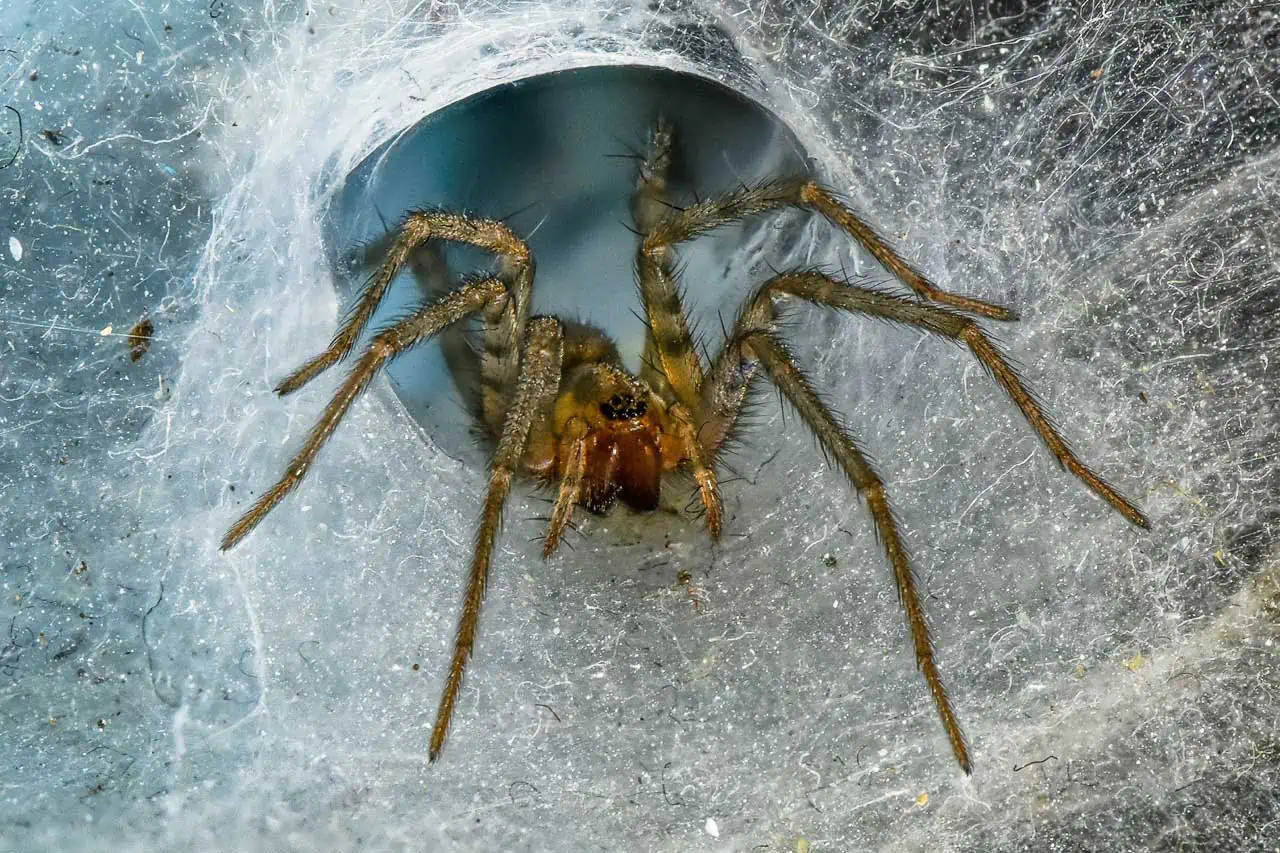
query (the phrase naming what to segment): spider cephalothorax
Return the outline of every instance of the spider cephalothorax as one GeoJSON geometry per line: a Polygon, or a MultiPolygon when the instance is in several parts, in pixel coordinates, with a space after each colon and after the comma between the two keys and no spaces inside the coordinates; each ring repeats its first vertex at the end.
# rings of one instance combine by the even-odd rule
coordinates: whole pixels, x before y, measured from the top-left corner
{"type": "Polygon", "coordinates": [[[624,370],[604,333],[584,324],[565,324],[564,332],[567,354],[590,352],[599,360],[562,364],[558,394],[541,417],[534,422],[523,463],[524,469],[559,489],[544,545],[545,556],[554,552],[575,504],[599,515],[607,514],[619,500],[633,510],[646,511],[658,508],[663,474],[689,465],[702,455],[688,416],[678,404],[669,404],[643,380],[624,370]]]}
{"type": "MultiPolygon", "coordinates": [[[[635,510],[653,510],[658,504],[661,477],[664,470],[662,446],[664,436],[665,406],[647,387],[618,368],[602,365],[582,366],[563,377],[561,392],[555,403],[554,428],[562,436],[581,436],[581,452],[568,440],[567,453],[559,454],[556,461],[557,481],[575,475],[575,466],[581,466],[581,493],[576,500],[597,515],[607,513],[618,499],[635,510]]],[[[681,459],[668,442],[667,458],[671,464],[681,459]]],[[[676,466],[668,463],[666,471],[676,466]]]]}
{"type": "Polygon", "coordinates": [[[1135,525],[1149,526],[1144,514],[1078,459],[998,348],[970,315],[1012,321],[1016,315],[1004,307],[943,291],[908,263],[829,190],[806,176],[779,178],[679,208],[666,197],[675,128],[659,119],[641,164],[631,204],[639,239],[636,269],[647,329],[641,368],[636,376],[624,369],[613,342],[598,329],[572,320],[530,314],[534,264],[528,245],[502,222],[438,211],[411,214],[388,243],[385,258],[330,346],[276,387],[281,395],[297,390],[350,352],[396,276],[416,251],[436,240],[469,244],[498,254],[502,273],[466,283],[376,334],[279,480],[227,532],[221,547],[229,550],[298,484],[351,405],[391,358],[475,314],[483,318],[478,339],[454,369],[455,382],[479,376],[473,407],[478,426],[494,440],[487,493],[483,504],[450,668],[433,728],[429,756],[434,762],[443,747],[472,648],[501,514],[514,478],[520,474],[551,485],[557,492],[543,551],[552,554],[576,506],[604,514],[619,500],[637,510],[657,507],[663,475],[680,469],[695,479],[709,535],[719,537],[723,514],[714,463],[739,419],[752,382],[763,376],[776,386],[868,505],[908,620],[915,655],[959,765],[970,773],[968,747],[941,680],[924,611],[883,483],[844,425],[822,401],[780,336],[777,318],[784,297],[912,326],[965,344],[1015,403],[1058,461],[1135,525]],[[706,363],[696,352],[681,298],[674,248],[716,227],[785,206],[816,211],[850,236],[914,293],[914,299],[813,271],[780,273],[750,295],[718,352],[706,363]]]}
{"type": "Polygon", "coordinates": [[[610,356],[610,360],[581,363],[562,369],[558,394],[534,425],[523,463],[525,470],[560,488],[544,545],[546,556],[554,551],[575,504],[597,514],[606,514],[618,500],[635,510],[652,510],[658,506],[662,474],[684,464],[685,456],[662,399],[613,360],[616,354],[611,347],[589,345],[607,341],[597,329],[578,324],[566,330],[566,341],[572,349],[594,349],[610,356]]]}

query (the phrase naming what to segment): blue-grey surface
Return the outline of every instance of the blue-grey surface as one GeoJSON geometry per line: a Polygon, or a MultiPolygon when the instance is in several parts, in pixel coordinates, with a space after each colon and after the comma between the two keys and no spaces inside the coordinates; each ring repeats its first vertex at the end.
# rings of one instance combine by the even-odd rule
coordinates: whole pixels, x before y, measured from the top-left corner
{"type": "MultiPolygon", "coordinates": [[[[676,130],[676,144],[667,190],[670,205],[685,205],[711,194],[781,176],[803,176],[812,170],[800,144],[782,122],[751,99],[708,78],[647,66],[617,65],[574,68],[500,84],[433,113],[372,151],[345,179],[328,212],[326,235],[342,295],[353,299],[397,223],[414,210],[442,209],[501,219],[527,239],[538,265],[533,311],[586,320],[609,331],[630,369],[638,371],[645,330],[643,314],[631,290],[637,244],[630,207],[641,156],[659,117],[676,130]]],[[[690,322],[703,336],[731,324],[744,297],[742,284],[722,272],[741,257],[749,257],[755,275],[796,265],[798,217],[784,212],[721,228],[684,247],[679,257],[682,280],[691,291],[690,322]]],[[[482,463],[462,394],[454,385],[441,346],[425,346],[397,358],[386,370],[396,392],[433,442],[455,457],[482,463]]],[[[468,246],[427,246],[388,292],[369,324],[375,330],[479,272],[493,269],[494,259],[468,246]]],[[[465,363],[459,371],[464,388],[475,388],[478,379],[465,363]]]]}
{"type": "MultiPolygon", "coordinates": [[[[0,515],[6,643],[0,653],[0,848],[31,850],[1273,850],[1280,846],[1276,406],[1280,294],[1280,19],[1265,5],[952,3],[450,4],[7,3],[0,10],[0,167],[0,247],[0,515]],[[749,92],[789,124],[835,185],[945,287],[1014,304],[1024,321],[997,330],[1079,451],[1150,513],[1154,531],[1138,534],[1060,471],[966,352],[900,329],[806,313],[794,332],[892,488],[940,643],[941,664],[976,752],[975,776],[958,774],[915,670],[891,584],[864,512],[796,424],[765,397],[755,441],[734,459],[726,540],[713,550],[695,520],[666,514],[585,520],[575,548],[544,564],[529,543],[544,507],[524,495],[513,501],[484,616],[481,642],[444,761],[428,767],[425,752],[483,475],[427,444],[384,386],[356,407],[304,487],[230,556],[216,552],[220,534],[299,442],[335,381],[279,402],[270,385],[329,338],[339,313],[324,217],[344,177],[365,155],[430,112],[501,81],[576,65],[639,62],[688,67],[749,92]],[[125,334],[145,311],[156,325],[150,351],[132,363],[125,334]]],[[[804,262],[875,271],[816,224],[794,247],[804,262]]],[[[745,291],[756,275],[747,256],[724,272],[745,291]]]]}

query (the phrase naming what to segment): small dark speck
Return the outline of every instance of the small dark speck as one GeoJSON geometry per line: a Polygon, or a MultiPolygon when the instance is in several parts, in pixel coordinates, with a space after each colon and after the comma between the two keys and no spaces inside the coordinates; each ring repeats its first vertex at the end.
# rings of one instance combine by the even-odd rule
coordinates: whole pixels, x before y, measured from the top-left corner
{"type": "Polygon", "coordinates": [[[1148,401],[1148,397],[1144,391],[1140,391],[1138,396],[1142,402],[1147,403],[1148,401]]]}
{"type": "Polygon", "coordinates": [[[412,671],[417,672],[420,670],[420,664],[416,663],[414,663],[411,668],[412,668],[412,671]]]}
{"type": "Polygon", "coordinates": [[[148,352],[155,329],[154,323],[148,315],[144,314],[129,330],[126,339],[129,347],[130,361],[137,362],[148,352]]]}
{"type": "Polygon", "coordinates": [[[823,554],[822,561],[823,565],[827,567],[837,567],[837,560],[835,556],[830,553],[823,554]]]}
{"type": "Polygon", "coordinates": [[[35,81],[39,79],[39,72],[36,70],[32,70],[27,78],[31,81],[35,81]]]}
{"type": "Polygon", "coordinates": [[[230,492],[235,492],[236,488],[235,484],[229,484],[228,487],[230,492]]]}

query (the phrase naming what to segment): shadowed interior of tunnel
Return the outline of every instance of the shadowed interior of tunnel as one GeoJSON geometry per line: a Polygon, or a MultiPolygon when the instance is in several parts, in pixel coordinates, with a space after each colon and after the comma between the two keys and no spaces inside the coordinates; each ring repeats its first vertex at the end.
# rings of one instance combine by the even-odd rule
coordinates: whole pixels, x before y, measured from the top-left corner
{"type": "MultiPolygon", "coordinates": [[[[327,213],[326,244],[346,301],[354,302],[405,215],[418,209],[440,210],[502,220],[531,245],[536,263],[533,310],[593,324],[615,340],[629,369],[638,370],[645,325],[635,287],[636,236],[630,209],[641,157],[660,117],[675,129],[676,159],[671,173],[670,204],[680,206],[769,179],[810,174],[813,166],[792,130],[760,103],[704,76],[643,66],[596,66],[548,73],[484,91],[428,116],[370,153],[347,177],[327,213]]],[[[685,305],[704,349],[712,351],[756,282],[794,259],[803,231],[801,218],[784,211],[722,228],[680,248],[680,273],[685,305]],[[746,276],[726,275],[741,255],[751,259],[746,276]]],[[[471,341],[453,334],[399,357],[389,370],[397,395],[431,441],[456,458],[482,464],[484,447],[477,447],[468,398],[479,377],[466,374],[456,348],[478,346],[470,323],[471,341]],[[449,374],[464,373],[461,392],[449,374]]],[[[432,243],[417,252],[368,325],[375,330],[480,273],[494,271],[495,257],[465,245],[432,243]]]]}

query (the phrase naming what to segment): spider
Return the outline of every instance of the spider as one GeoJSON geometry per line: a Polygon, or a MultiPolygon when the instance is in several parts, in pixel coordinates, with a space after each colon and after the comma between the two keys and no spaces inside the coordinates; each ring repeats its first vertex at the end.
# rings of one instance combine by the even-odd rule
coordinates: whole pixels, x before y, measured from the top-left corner
{"type": "Polygon", "coordinates": [[[942,290],[903,258],[830,190],[808,176],[782,177],[748,186],[680,208],[667,199],[677,128],[661,117],[653,124],[630,201],[638,243],[635,265],[647,328],[639,373],[627,371],[612,340],[596,327],[554,316],[530,316],[535,262],[527,243],[503,222],[444,211],[414,211],[388,239],[384,257],[329,346],[278,384],[277,394],[291,394],[350,354],[395,277],[415,252],[437,240],[469,244],[497,255],[499,272],[472,278],[375,334],[281,476],[226,533],[220,548],[231,549],[300,483],[348,410],[391,359],[478,314],[481,320],[471,355],[480,380],[472,409],[479,429],[493,441],[486,494],[482,503],[453,651],[430,739],[429,761],[440,758],[475,640],[495,542],[512,482],[521,475],[551,487],[556,494],[541,552],[552,556],[577,506],[604,515],[619,501],[638,511],[656,509],[664,475],[686,471],[695,482],[711,539],[721,536],[723,514],[716,459],[732,436],[754,381],[765,376],[780,391],[866,502],[904,608],[916,660],[958,763],[966,774],[973,772],[968,746],[935,661],[933,640],[884,484],[841,419],[825,404],[779,333],[780,312],[794,299],[910,326],[965,344],[1017,406],[1059,463],[1139,528],[1150,526],[1143,512],[1079,460],[1003,354],[970,315],[1009,322],[1018,316],[1006,307],[942,290]],[[676,247],[722,225],[790,206],[818,213],[855,240],[917,297],[894,294],[812,270],[784,272],[767,280],[747,299],[718,352],[705,363],[694,344],[679,285],[676,247]]]}

